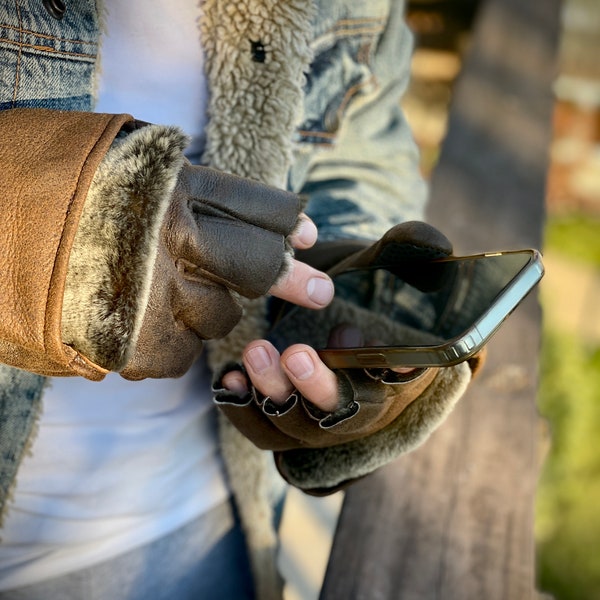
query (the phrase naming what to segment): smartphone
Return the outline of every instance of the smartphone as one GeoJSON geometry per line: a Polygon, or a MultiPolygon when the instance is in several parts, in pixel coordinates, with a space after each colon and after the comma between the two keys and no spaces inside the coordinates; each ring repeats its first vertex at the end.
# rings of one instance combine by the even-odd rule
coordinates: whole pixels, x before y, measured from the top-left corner
{"type": "Polygon", "coordinates": [[[315,347],[323,361],[331,368],[380,368],[450,366],[468,359],[482,348],[503,322],[541,279],[544,271],[540,253],[532,249],[515,251],[497,252],[461,257],[450,257],[429,261],[399,261],[395,263],[381,263],[367,268],[349,269],[333,276],[336,291],[333,303],[321,312],[290,305],[281,313],[269,337],[280,351],[293,343],[307,343],[315,347]],[[350,326],[363,332],[364,342],[360,347],[331,347],[332,330],[350,326]]]}

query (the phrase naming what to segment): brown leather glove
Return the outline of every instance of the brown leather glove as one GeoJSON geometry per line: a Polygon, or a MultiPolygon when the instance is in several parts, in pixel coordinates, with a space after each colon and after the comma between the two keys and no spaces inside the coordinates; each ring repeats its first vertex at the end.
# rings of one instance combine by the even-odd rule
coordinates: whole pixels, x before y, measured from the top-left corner
{"type": "MultiPolygon", "coordinates": [[[[345,369],[337,370],[339,406],[332,414],[321,411],[295,391],[282,406],[259,394],[249,381],[249,394],[241,398],[223,389],[218,379],[215,385],[215,401],[237,428],[261,448],[275,450],[278,468],[288,481],[312,493],[331,492],[350,480],[360,477],[419,444],[440,424],[462,394],[481,360],[479,356],[467,363],[448,368],[419,369],[404,375],[390,370],[345,369]]],[[[382,342],[404,340],[408,343],[422,341],[422,333],[408,324],[398,323],[382,313],[359,307],[336,297],[331,305],[320,311],[295,310],[274,327],[269,337],[281,351],[291,343],[302,342],[319,348],[326,345],[328,333],[339,323],[352,323],[382,342]]],[[[418,287],[427,287],[433,284],[426,276],[426,262],[451,253],[451,245],[441,233],[426,224],[413,222],[396,226],[378,242],[351,255],[330,269],[329,273],[353,266],[365,266],[393,260],[403,275],[418,287]]],[[[327,262],[321,259],[319,269],[327,262]]]]}
{"type": "Polygon", "coordinates": [[[106,370],[119,371],[128,379],[182,376],[200,352],[204,340],[225,336],[239,321],[243,313],[237,296],[255,298],[266,293],[281,275],[292,252],[286,240],[296,226],[302,206],[298,196],[259,183],[190,164],[181,155],[187,140],[178,129],[146,125],[117,141],[103,160],[90,188],[69,261],[62,321],[63,341],[106,370]]]}

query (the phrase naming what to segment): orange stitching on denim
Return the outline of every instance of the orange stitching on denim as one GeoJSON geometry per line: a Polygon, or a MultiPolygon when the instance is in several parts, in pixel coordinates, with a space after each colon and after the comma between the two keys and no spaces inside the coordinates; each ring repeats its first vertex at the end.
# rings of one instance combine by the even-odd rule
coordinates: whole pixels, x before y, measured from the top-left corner
{"type": "Polygon", "coordinates": [[[368,65],[370,61],[369,59],[371,53],[372,43],[368,42],[365,42],[360,45],[357,55],[357,59],[360,64],[368,65]]]}
{"type": "Polygon", "coordinates": [[[350,19],[342,19],[336,22],[336,23],[332,29],[335,29],[339,24],[346,25],[360,24],[379,23],[383,24],[387,19],[383,17],[364,17],[366,18],[350,19]]]}
{"type": "Polygon", "coordinates": [[[337,22],[328,30],[323,35],[333,34],[336,35],[347,36],[366,33],[369,34],[375,34],[381,32],[384,28],[386,22],[384,18],[365,18],[363,19],[343,19],[337,22]],[[355,27],[358,25],[363,27],[355,27]]]}
{"type": "MultiPolygon", "coordinates": [[[[356,93],[359,89],[377,80],[374,75],[367,80],[356,84],[348,89],[339,107],[336,111],[336,119],[339,124],[341,116],[344,112],[346,107],[350,100],[356,93]]],[[[319,137],[327,139],[332,139],[337,136],[337,132],[319,132],[303,130],[298,130],[298,134],[308,137],[319,137]]]]}
{"type": "Polygon", "coordinates": [[[332,33],[337,37],[348,37],[362,35],[375,35],[381,32],[385,28],[382,26],[377,27],[357,29],[343,29],[333,30],[332,33]]]}
{"type": "MultiPolygon", "coordinates": [[[[19,83],[20,83],[20,69],[22,53],[22,48],[19,44],[19,48],[17,60],[16,69],[14,86],[12,103],[15,104],[17,99],[19,83]]],[[[15,6],[17,13],[19,21],[19,26],[21,27],[22,22],[19,4],[17,0],[15,0],[15,6]]],[[[22,40],[22,34],[19,30],[19,39],[22,40]]]]}
{"type": "MultiPolygon", "coordinates": [[[[0,38],[0,42],[5,42],[12,45],[19,47],[20,50],[23,48],[30,48],[36,50],[45,51],[45,52],[85,58],[91,58],[95,56],[95,54],[80,53],[61,50],[58,50],[48,46],[42,46],[33,44],[29,44],[21,42],[17,42],[4,38],[0,38]]],[[[19,63],[20,61],[20,51],[19,52],[19,63]]]]}
{"type": "Polygon", "coordinates": [[[332,139],[336,137],[337,133],[325,132],[319,132],[304,130],[298,130],[298,134],[307,137],[319,137],[328,139],[332,139]]]}
{"type": "Polygon", "coordinates": [[[376,80],[375,76],[371,76],[370,78],[365,81],[356,84],[348,89],[336,113],[336,119],[339,123],[340,118],[344,111],[352,96],[354,96],[356,92],[367,85],[372,83],[376,80]]]}
{"type": "Polygon", "coordinates": [[[31,30],[27,30],[20,27],[16,27],[6,24],[0,23],[0,28],[4,28],[19,32],[21,34],[29,34],[37,37],[63,42],[79,44],[96,46],[96,42],[93,42],[74,39],[62,38],[37,32],[31,30]]]}

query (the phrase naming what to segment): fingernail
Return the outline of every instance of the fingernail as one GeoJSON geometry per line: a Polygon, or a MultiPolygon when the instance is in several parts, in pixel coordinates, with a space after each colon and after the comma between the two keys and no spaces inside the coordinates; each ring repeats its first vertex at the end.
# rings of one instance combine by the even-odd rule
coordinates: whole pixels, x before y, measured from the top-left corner
{"type": "Polygon", "coordinates": [[[296,238],[305,246],[312,246],[317,241],[318,231],[314,223],[310,220],[306,218],[302,218],[299,225],[296,235],[296,238]]]}
{"type": "Polygon", "coordinates": [[[223,380],[224,387],[231,392],[241,397],[245,395],[248,391],[246,380],[243,374],[239,372],[231,372],[227,373],[223,380]]]}
{"type": "Polygon", "coordinates": [[[256,346],[246,352],[245,357],[251,369],[256,373],[262,373],[271,366],[271,359],[269,354],[263,346],[256,346]]]}
{"type": "Polygon", "coordinates": [[[307,292],[308,296],[312,301],[321,306],[326,306],[332,300],[334,293],[334,287],[332,282],[328,279],[314,277],[309,280],[307,286],[307,292]]]}
{"type": "Polygon", "coordinates": [[[297,352],[288,357],[286,361],[286,366],[295,378],[302,380],[309,378],[314,372],[314,364],[311,358],[307,352],[297,352]]]}

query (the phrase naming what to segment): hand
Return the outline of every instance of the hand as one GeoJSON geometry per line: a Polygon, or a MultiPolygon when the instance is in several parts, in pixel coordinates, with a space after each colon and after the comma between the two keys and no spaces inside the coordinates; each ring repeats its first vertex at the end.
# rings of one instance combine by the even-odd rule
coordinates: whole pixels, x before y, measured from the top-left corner
{"type": "MultiPolygon", "coordinates": [[[[271,398],[274,403],[282,405],[295,388],[309,401],[323,411],[332,412],[338,408],[338,381],[334,372],[326,366],[312,347],[304,344],[296,344],[287,348],[281,355],[268,340],[255,340],[245,348],[243,358],[244,365],[252,383],[261,393],[271,398]]],[[[362,333],[358,328],[350,326],[341,326],[331,332],[328,345],[337,348],[370,345],[375,345],[375,341],[365,342],[362,333]]],[[[224,387],[242,396],[248,392],[245,375],[239,371],[231,371],[224,375],[222,382],[224,387]]],[[[410,373],[415,369],[400,367],[392,370],[399,373],[410,373]]]]}
{"type": "Polygon", "coordinates": [[[205,340],[220,338],[228,334],[240,320],[243,311],[236,294],[253,299],[268,292],[281,298],[311,308],[322,308],[332,300],[333,284],[327,275],[294,259],[289,251],[284,249],[284,237],[292,247],[305,248],[316,242],[316,227],[306,216],[298,212],[298,200],[295,195],[251,181],[204,168],[184,165],[161,231],[162,242],[159,246],[147,310],[132,359],[121,373],[125,378],[170,377],[182,375],[198,356],[205,340]],[[276,207],[278,214],[277,219],[269,215],[276,207]]]}
{"type": "Polygon", "coordinates": [[[316,226],[301,212],[302,200],[296,194],[209,168],[191,165],[182,157],[186,139],[178,129],[149,125],[135,129],[110,149],[94,177],[84,215],[73,246],[63,306],[63,342],[103,369],[120,372],[123,377],[134,380],[149,377],[175,377],[183,375],[200,353],[205,340],[225,337],[239,321],[243,312],[241,297],[253,299],[270,293],[313,309],[325,306],[333,295],[333,287],[328,276],[293,259],[292,247],[307,248],[316,241],[316,226]],[[90,255],[104,258],[93,270],[89,269],[90,255]],[[109,225],[99,226],[99,214],[109,225]]]}

